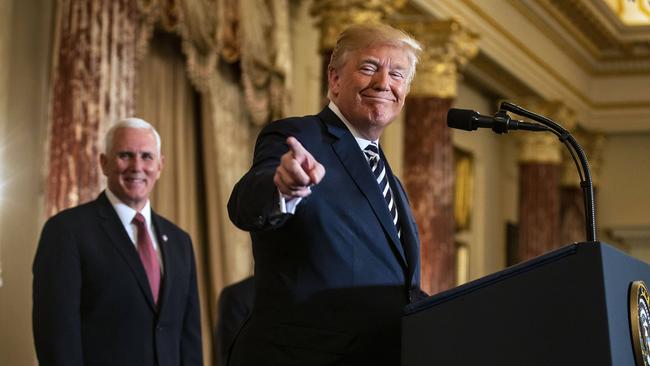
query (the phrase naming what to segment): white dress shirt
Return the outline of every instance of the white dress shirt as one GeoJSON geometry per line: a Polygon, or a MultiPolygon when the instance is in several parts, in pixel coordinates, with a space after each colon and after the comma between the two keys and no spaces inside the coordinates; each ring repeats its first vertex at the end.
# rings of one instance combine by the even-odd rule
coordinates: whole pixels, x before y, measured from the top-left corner
{"type": "MultiPolygon", "coordinates": [[[[110,202],[118,215],[120,220],[128,235],[137,250],[137,226],[132,223],[133,219],[138,211],[135,210],[123,202],[107,188],[105,191],[110,202]]],[[[155,236],[154,226],[151,219],[151,211],[150,202],[148,199],[145,205],[140,212],[143,216],[147,225],[148,230],[148,234],[153,244],[154,250],[155,250],[159,261],[161,273],[163,269],[163,262],[156,235],[155,236]]]]}

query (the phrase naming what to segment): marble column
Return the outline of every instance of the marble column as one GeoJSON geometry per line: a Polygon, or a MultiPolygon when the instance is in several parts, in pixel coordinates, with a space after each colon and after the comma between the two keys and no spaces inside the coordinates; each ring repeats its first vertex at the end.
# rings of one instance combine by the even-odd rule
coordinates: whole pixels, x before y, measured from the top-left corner
{"type": "Polygon", "coordinates": [[[311,8],[311,14],[318,19],[317,25],[321,31],[320,49],[322,69],[321,76],[321,89],[322,103],[324,106],[328,102],[326,97],[328,88],[327,71],[331,55],[336,43],[339,34],[346,28],[351,25],[375,22],[380,22],[406,4],[406,0],[381,0],[377,1],[355,0],[320,0],[314,2],[311,8]]]}
{"type": "Polygon", "coordinates": [[[454,211],[454,169],[452,135],[446,124],[446,114],[457,94],[457,84],[460,67],[477,54],[477,37],[455,21],[440,21],[429,19],[409,19],[398,22],[397,26],[414,35],[423,45],[424,51],[405,106],[405,141],[403,178],[420,232],[421,248],[421,279],[422,289],[431,294],[453,287],[456,283],[456,257],[454,211]]]}
{"type": "MultiPolygon", "coordinates": [[[[516,261],[520,262],[538,256],[561,246],[560,235],[560,208],[561,152],[564,147],[555,135],[548,133],[522,133],[517,135],[519,144],[519,226],[516,253],[516,261]]],[[[573,112],[560,102],[551,102],[534,99],[517,101],[519,105],[536,113],[546,116],[562,125],[569,130],[574,123],[573,112]]]]}
{"type": "Polygon", "coordinates": [[[98,158],[103,146],[102,137],[111,124],[120,119],[133,114],[135,94],[136,66],[139,55],[138,51],[152,22],[146,23],[139,7],[135,2],[127,0],[104,1],[98,0],[62,0],[58,2],[55,22],[50,113],[48,131],[48,171],[46,181],[46,213],[48,217],[61,210],[96,198],[102,186],[98,158]]]}
{"type": "MultiPolygon", "coordinates": [[[[587,238],[586,228],[585,205],[584,192],[580,185],[580,178],[574,161],[566,149],[564,149],[562,155],[562,171],[560,195],[560,243],[565,244],[576,242],[584,242],[587,238]]],[[[599,180],[599,173],[602,160],[602,152],[605,140],[604,133],[588,131],[582,128],[578,127],[572,133],[585,152],[589,163],[595,195],[599,180]]]]}

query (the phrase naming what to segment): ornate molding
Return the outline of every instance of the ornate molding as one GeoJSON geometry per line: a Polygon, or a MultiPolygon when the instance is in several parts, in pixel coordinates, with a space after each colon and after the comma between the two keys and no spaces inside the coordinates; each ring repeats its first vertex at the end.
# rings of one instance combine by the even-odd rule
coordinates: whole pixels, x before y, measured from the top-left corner
{"type": "Polygon", "coordinates": [[[406,4],[406,0],[320,0],[314,2],[310,10],[311,14],[319,19],[317,25],[321,30],[321,37],[320,50],[324,53],[332,50],[335,46],[338,35],[347,27],[353,24],[358,24],[372,22],[379,22],[395,12],[406,4]]]}
{"type": "Polygon", "coordinates": [[[478,54],[478,36],[455,19],[440,21],[430,17],[397,18],[394,23],[398,27],[410,33],[423,44],[424,50],[420,58],[416,76],[411,86],[410,94],[417,96],[433,96],[441,98],[454,98],[457,94],[457,82],[459,78],[460,69],[478,54]]]}
{"type": "Polygon", "coordinates": [[[611,75],[645,73],[650,65],[650,26],[631,26],[624,23],[609,6],[606,1],[560,0],[508,0],[520,13],[531,21],[560,47],[565,48],[570,55],[586,69],[596,75],[611,75]],[[576,48],[582,48],[583,52],[578,52],[576,48]]]}

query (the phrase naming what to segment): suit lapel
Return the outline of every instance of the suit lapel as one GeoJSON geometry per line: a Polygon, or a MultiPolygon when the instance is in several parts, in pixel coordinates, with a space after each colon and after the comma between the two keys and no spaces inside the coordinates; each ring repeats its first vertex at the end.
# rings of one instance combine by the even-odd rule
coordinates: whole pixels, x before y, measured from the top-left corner
{"type": "Polygon", "coordinates": [[[98,205],[98,210],[102,227],[112,243],[126,262],[129,267],[152,310],[155,311],[155,306],[153,302],[153,297],[147,277],[143,266],[136,249],[125,230],[117,214],[105,194],[103,192],[96,201],[98,205]]]}
{"type": "Polygon", "coordinates": [[[326,108],[318,115],[325,123],[330,133],[339,138],[331,144],[340,161],[359,189],[364,195],[370,204],[377,218],[390,239],[390,242],[394,250],[399,253],[399,257],[403,266],[407,267],[406,257],[398,236],[389,211],[384,198],[365,158],[353,136],[347,128],[329,108],[326,108]]]}
{"type": "Polygon", "coordinates": [[[172,291],[171,287],[173,283],[172,279],[176,270],[175,265],[172,260],[173,255],[169,252],[172,250],[172,246],[168,245],[171,239],[170,235],[165,224],[156,213],[152,211],[151,215],[156,234],[157,240],[163,263],[163,275],[161,281],[161,288],[159,293],[158,308],[161,309],[167,301],[172,291]]]}

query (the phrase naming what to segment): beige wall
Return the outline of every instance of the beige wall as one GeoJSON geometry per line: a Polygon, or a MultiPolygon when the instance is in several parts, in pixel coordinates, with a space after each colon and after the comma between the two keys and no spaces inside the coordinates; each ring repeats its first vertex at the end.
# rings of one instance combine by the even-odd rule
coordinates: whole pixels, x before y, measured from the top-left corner
{"type": "Polygon", "coordinates": [[[46,97],[50,48],[52,0],[13,0],[10,5],[2,5],[11,9],[11,15],[2,11],[0,24],[4,27],[11,27],[9,44],[3,37],[0,52],[0,65],[9,69],[8,85],[0,84],[0,95],[9,96],[9,102],[0,119],[2,150],[1,158],[3,194],[0,203],[0,226],[2,230],[0,245],[2,255],[3,285],[0,290],[0,365],[22,366],[35,365],[31,327],[31,265],[42,222],[42,168],[43,164],[47,99],[46,97]]]}
{"type": "Polygon", "coordinates": [[[604,151],[604,158],[598,195],[598,211],[600,226],[603,228],[619,226],[638,226],[643,225],[650,226],[650,133],[645,134],[613,135],[608,137],[604,151]]]}
{"type": "Polygon", "coordinates": [[[612,135],[608,137],[604,150],[604,159],[596,198],[597,216],[600,239],[606,241],[618,239],[624,241],[624,248],[633,256],[650,263],[650,133],[638,134],[612,135]],[[614,238],[606,234],[615,232],[614,238]]]}
{"type": "MultiPolygon", "coordinates": [[[[5,191],[6,167],[5,159],[6,153],[3,147],[6,142],[6,124],[4,121],[8,120],[9,93],[10,87],[9,81],[10,51],[10,33],[12,24],[11,19],[12,2],[4,0],[0,1],[0,206],[2,203],[5,191]]],[[[0,246],[0,290],[2,287],[2,246],[0,246]]],[[[0,233],[2,233],[2,220],[0,220],[0,233]]]]}
{"type": "MultiPolygon", "coordinates": [[[[503,189],[505,184],[516,187],[516,177],[512,177],[511,161],[502,159],[504,155],[503,146],[512,143],[514,137],[509,135],[499,136],[487,129],[481,129],[473,132],[453,130],[453,137],[454,145],[471,153],[474,159],[474,184],[473,205],[470,229],[458,234],[458,239],[469,244],[469,279],[474,279],[502,269],[505,265],[505,223],[508,216],[505,203],[515,191],[503,189]]],[[[460,83],[457,98],[453,108],[472,109],[487,115],[493,114],[496,106],[492,100],[474,87],[465,83],[460,83]]]]}

